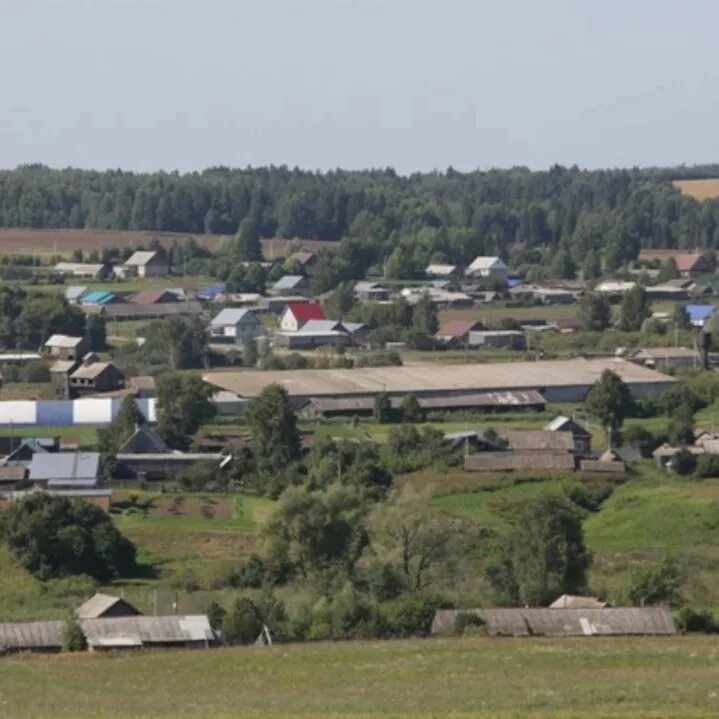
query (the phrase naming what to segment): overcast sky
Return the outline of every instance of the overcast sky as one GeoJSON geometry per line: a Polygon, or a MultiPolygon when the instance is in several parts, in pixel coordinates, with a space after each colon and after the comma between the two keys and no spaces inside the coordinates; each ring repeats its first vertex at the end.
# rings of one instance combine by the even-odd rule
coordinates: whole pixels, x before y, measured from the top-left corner
{"type": "Polygon", "coordinates": [[[93,168],[192,170],[218,164],[233,166],[280,164],[315,169],[393,166],[402,172],[453,167],[463,170],[520,165],[543,169],[556,162],[591,167],[719,162],[719,2],[711,0],[240,0],[0,0],[0,167],[32,162],[93,168]]]}

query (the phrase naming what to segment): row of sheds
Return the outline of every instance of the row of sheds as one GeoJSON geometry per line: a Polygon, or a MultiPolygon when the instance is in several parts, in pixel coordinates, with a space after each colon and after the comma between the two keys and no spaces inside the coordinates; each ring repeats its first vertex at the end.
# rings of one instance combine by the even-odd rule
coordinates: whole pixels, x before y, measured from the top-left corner
{"type": "MultiPolygon", "coordinates": [[[[100,594],[96,594],[76,610],[76,616],[90,651],[170,647],[195,648],[207,648],[216,643],[216,637],[206,615],[179,615],[145,616],[123,598],[100,594]]],[[[66,622],[61,620],[0,623],[0,654],[28,651],[41,652],[56,652],[62,649],[66,622]]]]}

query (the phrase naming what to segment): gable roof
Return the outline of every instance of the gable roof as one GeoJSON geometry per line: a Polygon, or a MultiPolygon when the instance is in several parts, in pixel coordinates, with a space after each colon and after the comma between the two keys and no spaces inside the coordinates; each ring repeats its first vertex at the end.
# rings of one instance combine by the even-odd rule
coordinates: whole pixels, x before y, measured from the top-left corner
{"type": "Polygon", "coordinates": [[[91,291],[83,295],[80,299],[82,304],[105,304],[111,302],[115,297],[114,293],[100,290],[91,291]]]}
{"type": "Polygon", "coordinates": [[[301,322],[307,322],[310,320],[326,320],[326,316],[324,310],[321,305],[314,303],[290,303],[286,305],[283,315],[287,312],[291,312],[296,319],[301,322]]]}
{"type": "Polygon", "coordinates": [[[307,264],[316,260],[316,254],[310,251],[299,251],[295,252],[289,256],[288,260],[295,261],[302,265],[307,264]]]}
{"type": "Polygon", "coordinates": [[[210,322],[210,326],[217,327],[232,325],[237,325],[243,318],[251,318],[256,320],[255,314],[246,308],[223,308],[210,322]]]}
{"type": "Polygon", "coordinates": [[[292,289],[307,282],[306,278],[302,275],[284,275],[273,285],[273,289],[292,289]]]}
{"type": "Polygon", "coordinates": [[[563,431],[529,430],[511,430],[504,433],[510,448],[513,451],[564,451],[571,452],[574,448],[574,441],[571,432],[563,431]]]}
{"type": "Polygon", "coordinates": [[[704,304],[686,304],[684,308],[692,322],[706,320],[715,312],[716,308],[714,305],[704,304]]]}
{"type": "Polygon", "coordinates": [[[50,485],[54,484],[95,485],[99,477],[100,463],[100,454],[96,452],[60,452],[58,453],[34,453],[30,467],[30,481],[37,481],[48,480],[50,485]]]}
{"type": "Polygon", "coordinates": [[[387,292],[388,290],[377,282],[366,280],[360,280],[355,283],[354,288],[354,292],[387,292]]]}
{"type": "Polygon", "coordinates": [[[581,425],[573,419],[562,415],[559,415],[544,426],[544,431],[549,431],[553,432],[562,431],[568,431],[574,434],[580,434],[590,436],[590,433],[581,425]]]}
{"type": "Polygon", "coordinates": [[[141,424],[135,431],[118,449],[117,453],[130,454],[128,453],[149,454],[157,454],[169,452],[165,441],[150,427],[146,424],[141,424]]]}
{"type": "Polygon", "coordinates": [[[443,276],[450,275],[458,271],[458,266],[450,264],[429,264],[425,269],[425,273],[428,275],[436,275],[443,276]]]}
{"type": "Polygon", "coordinates": [[[701,264],[702,255],[698,253],[684,253],[674,256],[673,258],[676,264],[677,268],[680,272],[688,272],[693,270],[697,264],[701,264]]]}
{"type": "Polygon", "coordinates": [[[71,285],[66,287],[65,292],[65,298],[70,301],[76,300],[82,297],[88,290],[87,286],[71,285]]]}
{"type": "Polygon", "coordinates": [[[122,598],[100,593],[96,593],[79,607],[76,612],[78,619],[94,619],[102,617],[110,610],[118,605],[122,605],[125,616],[133,616],[141,614],[138,610],[128,602],[122,598]]]}
{"type": "Polygon", "coordinates": [[[156,251],[136,251],[123,263],[127,266],[143,266],[153,261],[158,255],[156,251]]]}
{"type": "Polygon", "coordinates": [[[131,297],[128,301],[137,304],[152,304],[168,300],[172,301],[176,300],[176,296],[166,290],[143,290],[131,297]]]}
{"type": "Polygon", "coordinates": [[[338,331],[342,332],[345,329],[341,323],[335,320],[321,319],[311,319],[304,323],[300,331],[304,333],[321,333],[338,331]]]}
{"type": "Polygon", "coordinates": [[[82,365],[75,370],[70,376],[74,379],[94,379],[110,368],[115,366],[110,362],[93,362],[92,364],[86,365],[82,365]]]}
{"type": "Polygon", "coordinates": [[[445,337],[460,338],[472,331],[474,331],[483,327],[482,323],[477,320],[453,320],[442,325],[435,334],[436,337],[445,337]]]}
{"type": "Polygon", "coordinates": [[[497,256],[478,256],[473,260],[468,269],[470,271],[497,269],[508,269],[506,264],[497,256]]]}
{"type": "Polygon", "coordinates": [[[70,348],[75,348],[83,341],[84,337],[73,337],[61,334],[53,334],[45,343],[45,347],[70,348]]]}

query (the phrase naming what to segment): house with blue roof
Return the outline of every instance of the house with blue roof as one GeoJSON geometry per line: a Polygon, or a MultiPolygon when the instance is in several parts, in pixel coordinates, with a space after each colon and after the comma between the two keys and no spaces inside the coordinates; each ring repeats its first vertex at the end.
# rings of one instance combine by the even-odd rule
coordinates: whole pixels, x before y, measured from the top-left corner
{"type": "Polygon", "coordinates": [[[696,327],[703,327],[707,321],[711,318],[716,310],[715,305],[705,304],[689,304],[684,306],[684,308],[688,315],[692,325],[696,327]]]}
{"type": "Polygon", "coordinates": [[[197,291],[196,295],[198,299],[208,301],[213,301],[226,292],[226,287],[225,283],[215,283],[197,291]]]}
{"type": "Polygon", "coordinates": [[[81,305],[104,305],[112,302],[115,298],[115,294],[107,291],[99,290],[91,291],[81,296],[80,301],[81,305]]]}

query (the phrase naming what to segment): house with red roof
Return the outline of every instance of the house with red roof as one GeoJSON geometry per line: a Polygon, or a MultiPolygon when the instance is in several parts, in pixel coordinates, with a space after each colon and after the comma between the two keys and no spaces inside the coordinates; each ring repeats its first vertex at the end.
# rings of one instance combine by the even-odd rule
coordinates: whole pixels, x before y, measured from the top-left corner
{"type": "Polygon", "coordinates": [[[327,320],[324,310],[321,305],[314,303],[288,303],[283,310],[280,320],[280,327],[282,331],[296,332],[300,330],[304,324],[311,320],[327,320]]]}
{"type": "Polygon", "coordinates": [[[166,290],[143,290],[131,297],[128,301],[134,304],[139,304],[148,305],[166,302],[173,302],[177,301],[177,296],[166,290]]]}
{"type": "Polygon", "coordinates": [[[684,277],[695,277],[701,275],[713,273],[714,269],[711,262],[705,255],[697,253],[683,253],[675,256],[674,260],[680,273],[684,277]]]}
{"type": "Polygon", "coordinates": [[[469,337],[469,333],[473,331],[480,331],[484,329],[483,325],[480,321],[472,320],[453,320],[445,323],[436,331],[435,338],[439,341],[448,344],[456,344],[463,345],[467,343],[469,337]]]}

